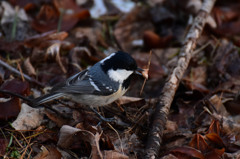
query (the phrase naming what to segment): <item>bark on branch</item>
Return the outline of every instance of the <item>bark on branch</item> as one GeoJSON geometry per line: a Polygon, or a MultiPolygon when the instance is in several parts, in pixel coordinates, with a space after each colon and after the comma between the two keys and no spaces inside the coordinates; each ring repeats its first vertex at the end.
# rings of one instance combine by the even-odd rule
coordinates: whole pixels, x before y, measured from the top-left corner
{"type": "Polygon", "coordinates": [[[183,46],[180,51],[180,53],[177,65],[172,72],[163,88],[162,92],[163,92],[161,96],[159,97],[159,101],[156,107],[156,110],[154,115],[153,116],[153,120],[150,131],[149,131],[145,154],[145,158],[150,158],[152,159],[157,158],[158,152],[160,148],[162,140],[163,131],[165,127],[165,125],[171,104],[176,91],[178,87],[179,83],[182,78],[184,73],[188,66],[190,60],[192,56],[192,53],[196,46],[196,42],[198,38],[199,38],[201,34],[207,18],[213,7],[216,0],[204,0],[203,4],[201,9],[195,18],[191,27],[188,32],[187,36],[185,38],[183,46]]]}

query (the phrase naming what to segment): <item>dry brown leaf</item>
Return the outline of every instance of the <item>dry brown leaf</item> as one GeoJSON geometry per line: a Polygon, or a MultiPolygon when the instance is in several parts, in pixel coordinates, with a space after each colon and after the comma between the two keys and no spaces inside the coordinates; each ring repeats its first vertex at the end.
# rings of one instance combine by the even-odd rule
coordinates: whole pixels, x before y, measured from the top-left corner
{"type": "Polygon", "coordinates": [[[184,81],[186,86],[191,90],[197,90],[204,93],[208,93],[209,91],[207,87],[206,86],[207,70],[206,66],[197,66],[199,67],[191,68],[191,72],[187,75],[189,76],[184,77],[183,80],[184,81]]]}
{"type": "Polygon", "coordinates": [[[208,159],[220,159],[223,154],[224,154],[225,150],[224,148],[220,149],[214,149],[210,151],[210,152],[205,155],[205,158],[208,159]]]}
{"type": "Polygon", "coordinates": [[[209,145],[207,143],[204,138],[205,137],[199,134],[196,134],[193,138],[191,142],[190,141],[189,146],[201,151],[203,153],[208,152],[210,149],[209,145]]]}
{"type": "Polygon", "coordinates": [[[212,121],[207,132],[207,134],[214,133],[218,134],[219,136],[220,134],[220,124],[218,120],[212,120],[212,121]]]}
{"type": "MultiPolygon", "coordinates": [[[[1,98],[2,100],[0,103],[0,110],[1,108],[0,115],[0,119],[3,120],[7,120],[5,119],[16,117],[19,113],[21,109],[21,104],[19,98],[13,97],[11,98],[1,98]]],[[[28,82],[24,81],[26,82],[19,81],[15,79],[11,80],[9,80],[2,84],[0,88],[2,90],[6,90],[17,94],[24,95],[30,95],[29,86],[28,82]]],[[[3,94],[0,94],[0,97],[7,97],[3,94]]]]}
{"type": "Polygon", "coordinates": [[[72,0],[53,0],[53,5],[51,4],[43,4],[37,16],[33,21],[32,23],[32,27],[36,30],[43,33],[49,31],[53,30],[57,30],[59,19],[62,13],[62,17],[61,30],[66,31],[67,31],[74,27],[77,23],[78,21],[86,19],[90,17],[90,12],[86,9],[79,8],[79,6],[72,0]]]}
{"type": "Polygon", "coordinates": [[[115,150],[106,150],[104,151],[103,152],[103,158],[108,159],[128,159],[129,157],[124,154],[121,153],[115,150]]]}
{"type": "Polygon", "coordinates": [[[1,138],[0,139],[0,156],[4,156],[6,152],[6,150],[8,146],[9,141],[7,139],[1,138]]]}
{"type": "Polygon", "coordinates": [[[41,147],[42,151],[36,155],[33,159],[61,159],[62,157],[61,153],[54,147],[45,147],[43,146],[41,147]]]}
{"type": "Polygon", "coordinates": [[[45,57],[47,58],[49,55],[54,56],[55,56],[56,60],[64,74],[68,73],[67,72],[67,71],[63,64],[62,63],[60,55],[60,51],[61,43],[55,43],[53,44],[47,48],[46,55],[45,57]]]}
{"type": "Polygon", "coordinates": [[[43,48],[47,47],[53,43],[50,41],[59,41],[59,42],[64,40],[67,36],[68,38],[68,33],[63,31],[64,32],[60,32],[50,31],[51,32],[47,32],[33,36],[29,38],[24,41],[24,45],[31,48],[35,47],[39,48],[43,48]]]}
{"type": "Polygon", "coordinates": [[[144,42],[145,46],[149,49],[160,48],[164,48],[168,46],[172,40],[173,38],[174,37],[170,35],[165,37],[161,37],[152,31],[145,31],[143,37],[144,42]]]}
{"type": "Polygon", "coordinates": [[[63,125],[61,129],[60,130],[60,134],[59,139],[57,145],[62,148],[68,148],[73,144],[75,139],[76,139],[76,136],[80,136],[83,141],[89,142],[92,148],[92,158],[103,158],[102,155],[101,150],[100,152],[99,141],[101,136],[102,135],[97,132],[94,134],[92,132],[85,130],[83,130],[66,125],[63,125]]]}
{"type": "Polygon", "coordinates": [[[222,102],[222,99],[217,95],[213,95],[209,100],[216,109],[218,113],[218,114],[228,117],[229,115],[229,114],[226,109],[222,102]]]}
{"type": "Polygon", "coordinates": [[[181,155],[185,155],[186,159],[188,155],[189,156],[197,158],[204,159],[205,159],[204,155],[198,150],[194,148],[190,147],[178,147],[180,148],[176,148],[170,151],[170,153],[174,154],[177,158],[180,154],[181,158],[185,157],[183,156],[181,155]]]}
{"type": "Polygon", "coordinates": [[[178,128],[178,127],[177,123],[173,121],[167,120],[166,125],[165,131],[163,132],[172,132],[177,130],[178,128]]]}
{"type": "Polygon", "coordinates": [[[28,73],[28,75],[32,76],[36,76],[36,72],[33,66],[30,61],[30,60],[29,56],[24,62],[24,66],[28,73]]]}
{"type": "Polygon", "coordinates": [[[218,134],[214,133],[210,133],[205,135],[208,140],[218,145],[219,146],[224,147],[224,144],[221,138],[218,134]]]}
{"type": "Polygon", "coordinates": [[[17,118],[12,124],[13,127],[17,130],[31,130],[39,126],[43,122],[44,114],[42,109],[39,109],[33,108],[24,103],[23,103],[21,107],[21,110],[17,118]]]}

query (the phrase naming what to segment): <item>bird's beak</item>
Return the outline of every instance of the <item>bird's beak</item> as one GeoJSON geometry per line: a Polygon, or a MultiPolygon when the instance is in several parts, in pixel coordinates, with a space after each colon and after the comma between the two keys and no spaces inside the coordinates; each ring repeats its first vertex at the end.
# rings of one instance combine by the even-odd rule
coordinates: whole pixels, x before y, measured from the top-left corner
{"type": "Polygon", "coordinates": [[[140,75],[147,79],[148,79],[148,69],[145,69],[137,68],[134,73],[138,75],[140,75]]]}

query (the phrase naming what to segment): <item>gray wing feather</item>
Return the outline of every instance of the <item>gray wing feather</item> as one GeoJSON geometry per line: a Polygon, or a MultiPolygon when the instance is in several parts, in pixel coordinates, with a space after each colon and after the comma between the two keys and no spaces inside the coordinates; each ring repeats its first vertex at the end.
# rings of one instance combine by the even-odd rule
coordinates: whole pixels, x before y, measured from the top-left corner
{"type": "Polygon", "coordinates": [[[88,70],[85,70],[69,78],[64,85],[60,85],[60,86],[56,88],[54,86],[53,91],[56,92],[63,93],[80,94],[84,94],[103,95],[107,95],[111,94],[116,91],[113,89],[107,89],[101,82],[95,81],[92,79],[91,79],[94,83],[101,91],[96,90],[94,86],[90,83],[90,79],[91,77],[88,70]]]}

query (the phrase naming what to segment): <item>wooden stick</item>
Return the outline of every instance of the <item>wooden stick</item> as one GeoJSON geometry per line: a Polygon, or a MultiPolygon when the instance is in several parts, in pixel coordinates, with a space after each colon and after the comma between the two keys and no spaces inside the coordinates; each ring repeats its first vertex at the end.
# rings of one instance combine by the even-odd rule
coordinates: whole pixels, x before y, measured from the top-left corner
{"type": "Polygon", "coordinates": [[[148,138],[145,151],[145,158],[149,158],[153,159],[157,158],[159,150],[161,145],[163,133],[169,112],[170,108],[172,102],[180,81],[182,78],[192,56],[193,50],[195,49],[197,40],[200,36],[209,14],[213,7],[216,0],[204,0],[203,4],[201,9],[195,18],[192,25],[187,34],[184,40],[184,43],[180,51],[179,57],[177,65],[172,72],[169,77],[162,90],[162,94],[159,98],[159,102],[157,103],[155,112],[153,115],[153,119],[150,130],[148,134],[148,138]]]}

